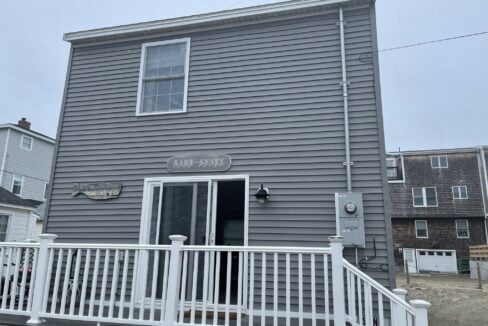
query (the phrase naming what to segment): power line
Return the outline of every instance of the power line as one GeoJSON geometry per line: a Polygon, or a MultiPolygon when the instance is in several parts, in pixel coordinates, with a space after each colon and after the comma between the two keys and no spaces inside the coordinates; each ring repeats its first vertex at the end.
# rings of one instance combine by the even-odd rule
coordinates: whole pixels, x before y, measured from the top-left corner
{"type": "Polygon", "coordinates": [[[385,52],[397,50],[407,48],[436,43],[454,40],[458,39],[471,37],[478,36],[486,34],[488,34],[488,31],[483,31],[485,32],[480,32],[450,37],[446,38],[427,41],[423,42],[415,43],[407,45],[389,48],[384,49],[377,51],[380,52],[385,52]]]}

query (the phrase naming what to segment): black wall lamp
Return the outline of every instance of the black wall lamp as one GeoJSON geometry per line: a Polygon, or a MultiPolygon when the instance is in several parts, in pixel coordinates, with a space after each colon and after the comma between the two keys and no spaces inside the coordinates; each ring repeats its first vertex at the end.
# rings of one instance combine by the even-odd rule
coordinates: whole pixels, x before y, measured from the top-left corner
{"type": "Polygon", "coordinates": [[[266,187],[265,189],[262,183],[261,186],[258,190],[254,195],[258,201],[259,203],[263,204],[268,200],[270,196],[269,191],[266,187]]]}

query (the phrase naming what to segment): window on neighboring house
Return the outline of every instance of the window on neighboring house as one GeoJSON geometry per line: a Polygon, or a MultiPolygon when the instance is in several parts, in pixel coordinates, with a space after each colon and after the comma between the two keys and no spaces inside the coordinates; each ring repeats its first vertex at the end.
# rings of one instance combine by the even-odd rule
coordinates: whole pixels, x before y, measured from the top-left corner
{"type": "Polygon", "coordinates": [[[412,189],[413,203],[414,207],[436,207],[437,205],[437,197],[436,188],[434,187],[414,187],[412,189]]]}
{"type": "Polygon", "coordinates": [[[33,138],[23,135],[22,134],[20,146],[23,149],[28,150],[32,150],[33,138]]]}
{"type": "Polygon", "coordinates": [[[468,199],[467,188],[466,186],[453,186],[452,189],[453,195],[453,199],[468,199]]]}
{"type": "Polygon", "coordinates": [[[387,158],[387,176],[389,181],[403,181],[403,159],[400,155],[400,157],[391,157],[387,158]]]}
{"type": "Polygon", "coordinates": [[[21,195],[23,181],[23,177],[21,176],[14,175],[13,177],[12,188],[11,192],[16,195],[21,195]]]}
{"type": "Polygon", "coordinates": [[[469,238],[469,225],[467,220],[456,220],[455,222],[456,224],[457,238],[469,238]]]}
{"type": "Polygon", "coordinates": [[[428,238],[428,232],[427,221],[425,220],[416,220],[415,223],[416,237],[419,238],[428,238]]]}
{"type": "Polygon", "coordinates": [[[448,160],[447,156],[443,155],[445,156],[435,156],[431,157],[431,167],[434,168],[448,168],[448,160]]]}
{"type": "Polygon", "coordinates": [[[186,99],[188,79],[189,63],[190,39],[179,39],[167,41],[150,43],[143,44],[142,53],[139,87],[139,95],[137,109],[137,115],[171,113],[186,112],[186,99]]]}
{"type": "Polygon", "coordinates": [[[7,239],[7,232],[9,217],[9,215],[1,214],[0,217],[0,242],[5,242],[7,239]]]}
{"type": "Polygon", "coordinates": [[[48,199],[47,198],[48,188],[48,184],[46,181],[45,184],[43,196],[44,200],[48,199]]]}

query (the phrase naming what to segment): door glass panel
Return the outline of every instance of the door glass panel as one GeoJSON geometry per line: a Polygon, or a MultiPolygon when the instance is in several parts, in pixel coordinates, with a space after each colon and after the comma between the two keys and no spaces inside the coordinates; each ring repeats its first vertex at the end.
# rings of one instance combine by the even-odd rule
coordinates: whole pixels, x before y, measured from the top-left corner
{"type": "Polygon", "coordinates": [[[196,182],[194,183],[167,183],[163,184],[162,203],[159,230],[158,244],[170,244],[169,236],[177,234],[186,236],[188,239],[184,244],[191,245],[206,245],[207,215],[208,189],[208,182],[196,182]]]}

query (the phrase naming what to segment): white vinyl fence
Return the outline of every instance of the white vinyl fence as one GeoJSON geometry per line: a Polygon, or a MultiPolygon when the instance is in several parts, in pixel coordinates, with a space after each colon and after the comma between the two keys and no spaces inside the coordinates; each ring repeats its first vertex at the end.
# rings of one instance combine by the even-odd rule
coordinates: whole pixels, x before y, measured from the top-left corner
{"type": "Polygon", "coordinates": [[[54,243],[55,235],[43,234],[39,243],[0,243],[0,262],[2,278],[0,293],[0,313],[31,316],[29,322],[35,323],[44,318],[136,325],[306,325],[427,326],[427,302],[419,301],[408,304],[401,295],[392,293],[342,258],[342,237],[330,237],[331,246],[327,248],[225,246],[184,246],[185,236],[171,236],[172,244],[167,246],[145,245],[87,244],[54,243]]]}

